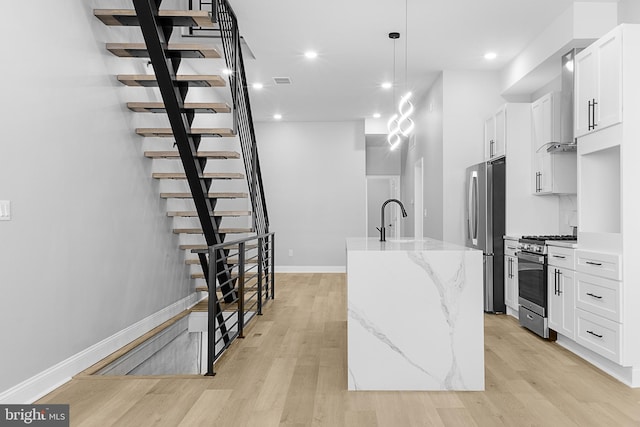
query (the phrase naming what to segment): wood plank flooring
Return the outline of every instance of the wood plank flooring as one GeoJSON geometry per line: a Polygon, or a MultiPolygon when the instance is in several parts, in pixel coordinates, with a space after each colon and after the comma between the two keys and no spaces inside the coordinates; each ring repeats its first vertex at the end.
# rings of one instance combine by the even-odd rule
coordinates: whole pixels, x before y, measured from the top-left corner
{"type": "Polygon", "coordinates": [[[216,377],[106,377],[78,376],[37,403],[70,403],[71,426],[349,426],[607,426],[640,426],[640,389],[631,389],[555,344],[542,340],[520,327],[515,319],[505,316],[485,315],[486,390],[482,392],[348,392],[346,365],[346,279],[344,274],[277,274],[276,301],[270,301],[261,317],[246,330],[246,338],[235,343],[216,366],[216,377]]]}

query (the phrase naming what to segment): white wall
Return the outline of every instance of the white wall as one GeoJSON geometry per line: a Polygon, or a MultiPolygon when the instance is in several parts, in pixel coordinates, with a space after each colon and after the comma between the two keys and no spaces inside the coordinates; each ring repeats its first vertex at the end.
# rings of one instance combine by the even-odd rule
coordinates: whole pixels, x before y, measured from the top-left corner
{"type": "Polygon", "coordinates": [[[256,131],[270,221],[270,231],[276,232],[276,264],[280,270],[293,271],[320,271],[345,270],[345,238],[350,237],[364,237],[366,208],[365,197],[365,144],[364,121],[351,122],[304,122],[256,123],[256,131]],[[291,249],[294,256],[288,256],[291,249]]]}
{"type": "Polygon", "coordinates": [[[640,23],[640,2],[637,0],[620,0],[618,4],[618,23],[640,23]]]}
{"type": "Polygon", "coordinates": [[[484,160],[484,120],[494,113],[504,101],[499,95],[499,82],[498,73],[482,71],[455,71],[445,70],[443,74],[443,240],[461,245],[465,245],[464,232],[464,214],[465,168],[484,160]]]}
{"type": "Polygon", "coordinates": [[[371,135],[367,134],[365,137],[366,147],[366,176],[379,175],[400,175],[401,171],[401,150],[391,150],[386,138],[386,134],[382,135],[378,134],[371,135]]]}
{"type": "MultiPolygon", "coordinates": [[[[404,159],[402,181],[403,197],[410,215],[414,215],[414,208],[409,206],[414,202],[414,169],[416,161],[421,158],[423,159],[423,193],[424,207],[427,211],[427,216],[423,220],[423,236],[441,240],[443,236],[443,217],[444,213],[443,196],[443,80],[441,74],[426,93],[415,101],[415,128],[414,135],[415,145],[405,144],[403,148],[404,159]]],[[[404,221],[406,236],[414,236],[414,219],[410,218],[404,221]]]]}
{"type": "MultiPolygon", "coordinates": [[[[104,49],[104,43],[125,35],[107,28],[93,16],[92,9],[98,6],[96,1],[74,2],[13,2],[11,16],[29,16],[29,23],[11,18],[0,27],[4,61],[1,73],[4,82],[0,108],[3,126],[0,147],[0,199],[12,202],[12,220],[0,222],[0,334],[2,338],[0,386],[1,393],[185,297],[193,290],[184,262],[158,192],[158,184],[150,178],[150,161],[141,156],[141,138],[134,135],[132,114],[124,106],[126,89],[116,82],[115,72],[132,72],[138,62],[114,57],[104,49]]],[[[138,99],[146,99],[143,88],[138,99]]],[[[127,2],[110,6],[126,6],[127,2]]]]}

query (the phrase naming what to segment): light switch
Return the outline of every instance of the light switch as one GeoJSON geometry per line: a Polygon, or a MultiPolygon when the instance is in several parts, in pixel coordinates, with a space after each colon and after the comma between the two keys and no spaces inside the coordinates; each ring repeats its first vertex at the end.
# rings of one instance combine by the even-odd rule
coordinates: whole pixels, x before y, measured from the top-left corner
{"type": "Polygon", "coordinates": [[[11,208],[10,201],[8,200],[0,200],[0,220],[11,220],[11,208]]]}

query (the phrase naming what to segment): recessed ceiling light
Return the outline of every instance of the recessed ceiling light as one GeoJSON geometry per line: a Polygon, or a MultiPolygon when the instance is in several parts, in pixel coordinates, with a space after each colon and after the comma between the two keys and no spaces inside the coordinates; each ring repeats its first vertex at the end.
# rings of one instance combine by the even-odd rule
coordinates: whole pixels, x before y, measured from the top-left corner
{"type": "Polygon", "coordinates": [[[384,89],[388,89],[392,88],[392,83],[390,82],[383,82],[381,85],[382,88],[384,89]]]}
{"type": "Polygon", "coordinates": [[[381,117],[381,114],[379,113],[374,113],[373,115],[374,119],[375,117],[376,119],[381,117]]]}
{"type": "Polygon", "coordinates": [[[226,68],[222,70],[222,72],[224,75],[228,75],[232,74],[232,70],[231,70],[227,68],[226,68]]]}
{"type": "Polygon", "coordinates": [[[494,52],[487,52],[484,56],[485,59],[488,60],[493,60],[497,58],[497,54],[494,52]]]}
{"type": "Polygon", "coordinates": [[[263,88],[263,84],[258,82],[254,83],[253,82],[252,88],[253,86],[253,89],[259,90],[263,88]]]}
{"type": "Polygon", "coordinates": [[[273,115],[273,117],[275,120],[279,120],[282,119],[282,115],[277,113],[273,115]]]}
{"type": "Polygon", "coordinates": [[[317,52],[313,51],[308,51],[304,54],[307,59],[313,59],[317,58],[318,54],[317,52]]]}

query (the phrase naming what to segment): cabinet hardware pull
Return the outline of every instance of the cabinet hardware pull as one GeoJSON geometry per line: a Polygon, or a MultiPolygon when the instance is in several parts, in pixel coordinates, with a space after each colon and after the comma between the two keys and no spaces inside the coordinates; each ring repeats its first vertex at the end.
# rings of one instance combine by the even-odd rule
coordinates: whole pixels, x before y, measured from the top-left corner
{"type": "Polygon", "coordinates": [[[534,319],[531,315],[527,314],[526,317],[530,320],[534,320],[534,319]]]}
{"type": "Polygon", "coordinates": [[[593,262],[589,261],[586,261],[586,264],[597,266],[602,266],[602,263],[593,262]]]}
{"type": "Polygon", "coordinates": [[[588,120],[588,131],[590,131],[593,129],[591,120],[592,114],[592,101],[590,100],[588,100],[588,112],[587,116],[588,120]]]}
{"type": "Polygon", "coordinates": [[[554,258],[558,258],[563,259],[567,258],[565,256],[557,255],[553,255],[554,258]]]}
{"type": "Polygon", "coordinates": [[[596,120],[596,105],[598,105],[597,101],[594,99],[593,98],[592,107],[592,129],[595,129],[597,125],[596,120]]]}
{"type": "Polygon", "coordinates": [[[507,247],[509,249],[514,250],[518,249],[516,247],[508,246],[507,247]]]}
{"type": "Polygon", "coordinates": [[[590,334],[599,338],[601,338],[604,336],[602,335],[597,334],[594,332],[589,330],[585,331],[590,334]]]}
{"type": "Polygon", "coordinates": [[[602,299],[602,296],[599,296],[592,293],[587,293],[586,295],[590,296],[597,299],[602,299]]]}
{"type": "Polygon", "coordinates": [[[554,295],[559,295],[558,290],[558,271],[557,269],[553,269],[555,270],[554,275],[554,295]]]}
{"type": "Polygon", "coordinates": [[[558,274],[558,295],[561,295],[563,292],[560,286],[562,282],[561,275],[563,274],[561,270],[557,270],[558,274]]]}

